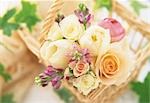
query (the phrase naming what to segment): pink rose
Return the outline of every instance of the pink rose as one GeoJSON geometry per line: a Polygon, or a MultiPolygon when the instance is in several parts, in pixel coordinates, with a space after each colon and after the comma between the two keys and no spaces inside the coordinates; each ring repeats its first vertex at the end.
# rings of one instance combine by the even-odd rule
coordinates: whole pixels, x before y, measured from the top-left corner
{"type": "Polygon", "coordinates": [[[69,66],[69,67],[73,69],[73,73],[75,77],[78,77],[86,73],[87,73],[87,72],[89,69],[89,64],[88,63],[83,61],[80,61],[76,62],[74,61],[70,63],[69,66]]]}
{"type": "Polygon", "coordinates": [[[120,41],[125,35],[125,31],[121,24],[116,20],[112,18],[106,18],[98,24],[100,26],[106,29],[109,29],[110,31],[111,38],[111,42],[113,42],[120,41]]]}

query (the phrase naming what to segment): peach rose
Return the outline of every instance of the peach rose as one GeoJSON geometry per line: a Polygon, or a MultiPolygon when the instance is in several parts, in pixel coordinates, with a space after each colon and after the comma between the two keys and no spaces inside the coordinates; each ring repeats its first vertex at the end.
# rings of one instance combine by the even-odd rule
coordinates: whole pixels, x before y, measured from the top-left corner
{"type": "Polygon", "coordinates": [[[73,73],[75,77],[78,77],[88,72],[86,71],[89,71],[89,67],[90,68],[88,63],[87,63],[83,61],[78,61],[77,63],[74,61],[70,63],[69,66],[69,67],[73,69],[73,73]]]}
{"type": "Polygon", "coordinates": [[[119,43],[113,43],[110,48],[107,52],[101,55],[101,53],[99,56],[96,62],[96,73],[102,83],[106,85],[119,85],[127,80],[128,77],[131,72],[131,71],[133,68],[135,59],[134,56],[130,50],[129,51],[128,45],[123,45],[119,43]]]}

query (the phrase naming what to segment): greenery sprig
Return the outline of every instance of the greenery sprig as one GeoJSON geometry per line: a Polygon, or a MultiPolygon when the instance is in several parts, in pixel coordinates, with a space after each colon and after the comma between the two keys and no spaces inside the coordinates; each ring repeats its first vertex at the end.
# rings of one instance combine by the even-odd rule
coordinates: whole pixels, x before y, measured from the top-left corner
{"type": "Polygon", "coordinates": [[[11,80],[11,75],[6,72],[3,65],[1,63],[0,65],[0,76],[2,76],[6,82],[10,80],[11,80]]]}
{"type": "Polygon", "coordinates": [[[71,92],[67,89],[66,88],[62,88],[58,90],[54,90],[59,97],[66,103],[75,103],[75,98],[71,92]]]}
{"type": "Polygon", "coordinates": [[[21,4],[22,4],[22,8],[21,9],[17,11],[16,8],[14,8],[10,10],[9,10],[5,13],[3,17],[0,17],[0,29],[2,29],[4,34],[8,36],[11,36],[13,30],[17,30],[20,26],[21,27],[22,24],[25,24],[27,28],[31,31],[32,31],[32,27],[38,22],[40,21],[40,20],[36,13],[36,4],[31,4],[31,3],[26,1],[22,1],[21,4]]]}
{"type": "Polygon", "coordinates": [[[149,72],[145,79],[143,83],[141,82],[135,82],[131,83],[131,88],[134,92],[138,94],[139,98],[139,103],[150,103],[150,72],[149,72]]]}
{"type": "Polygon", "coordinates": [[[13,99],[13,94],[5,94],[1,96],[0,99],[0,103],[15,103],[15,101],[13,99]]]}

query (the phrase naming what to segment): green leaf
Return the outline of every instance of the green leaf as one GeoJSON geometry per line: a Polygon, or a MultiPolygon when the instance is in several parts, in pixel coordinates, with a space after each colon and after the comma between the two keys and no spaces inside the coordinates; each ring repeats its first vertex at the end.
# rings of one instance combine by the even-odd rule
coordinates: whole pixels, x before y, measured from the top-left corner
{"type": "Polygon", "coordinates": [[[23,23],[26,24],[27,28],[31,31],[32,31],[32,27],[39,21],[40,21],[40,20],[36,13],[36,5],[25,1],[22,1],[22,9],[18,11],[17,12],[15,8],[14,8],[6,12],[3,17],[0,17],[0,29],[2,29],[4,34],[4,35],[11,36],[13,30],[17,30],[23,23]]]}
{"type": "Polygon", "coordinates": [[[4,34],[8,36],[11,36],[12,31],[18,29],[19,25],[16,23],[8,21],[15,15],[16,11],[16,9],[14,8],[10,10],[9,10],[5,13],[3,17],[0,17],[0,29],[2,29],[4,34]]]}
{"type": "Polygon", "coordinates": [[[95,7],[96,9],[104,7],[108,10],[110,11],[112,8],[112,0],[96,0],[95,7]]]}
{"type": "Polygon", "coordinates": [[[3,65],[1,63],[0,65],[0,76],[2,76],[6,82],[10,80],[11,80],[11,76],[6,72],[3,65]]]}
{"type": "Polygon", "coordinates": [[[140,10],[144,8],[145,8],[149,7],[143,4],[142,3],[142,2],[137,1],[139,0],[131,0],[130,3],[131,6],[137,15],[141,14],[140,13],[140,10]]]}
{"type": "Polygon", "coordinates": [[[13,94],[7,94],[3,95],[0,99],[1,102],[0,103],[15,103],[13,99],[13,94]]]}
{"type": "Polygon", "coordinates": [[[7,23],[4,25],[3,32],[3,33],[7,35],[7,36],[11,36],[13,30],[17,30],[19,28],[19,24],[13,23],[7,23]]]}
{"type": "Polygon", "coordinates": [[[18,13],[17,15],[16,13],[15,20],[17,23],[25,23],[29,30],[31,31],[33,26],[39,21],[40,21],[40,20],[37,15],[36,12],[36,5],[34,4],[28,3],[30,2],[22,1],[22,8],[18,13]]]}
{"type": "Polygon", "coordinates": [[[74,103],[75,98],[68,89],[64,88],[60,88],[62,89],[56,90],[55,91],[62,100],[66,103],[74,103]]]}
{"type": "Polygon", "coordinates": [[[6,21],[10,19],[16,12],[16,9],[14,8],[9,10],[8,10],[6,14],[3,16],[3,20],[6,21]]]}
{"type": "Polygon", "coordinates": [[[4,70],[4,67],[1,63],[0,65],[0,72],[1,74],[4,70]]]}
{"type": "Polygon", "coordinates": [[[149,72],[145,79],[143,83],[139,82],[135,82],[131,83],[131,89],[136,93],[139,95],[139,103],[150,103],[150,72],[149,72]]]}
{"type": "Polygon", "coordinates": [[[1,74],[5,80],[6,82],[10,80],[11,80],[11,76],[9,74],[5,73],[4,73],[2,74],[1,74]]]}

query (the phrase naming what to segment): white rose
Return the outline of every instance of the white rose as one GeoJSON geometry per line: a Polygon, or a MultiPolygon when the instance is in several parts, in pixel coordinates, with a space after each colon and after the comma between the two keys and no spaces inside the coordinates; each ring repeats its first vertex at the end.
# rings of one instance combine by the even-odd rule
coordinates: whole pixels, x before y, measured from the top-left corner
{"type": "Polygon", "coordinates": [[[66,17],[60,22],[60,26],[62,30],[63,34],[64,37],[68,39],[74,40],[78,40],[81,36],[83,33],[83,26],[79,23],[78,18],[74,15],[70,15],[66,17]]]}
{"type": "Polygon", "coordinates": [[[107,48],[108,50],[110,43],[110,39],[111,41],[109,31],[100,27],[96,25],[93,26],[89,27],[86,31],[84,35],[83,35],[79,41],[80,45],[82,46],[80,47],[87,48],[88,48],[91,53],[96,56],[97,56],[100,51],[107,51],[107,48]]]}
{"type": "Polygon", "coordinates": [[[65,68],[67,67],[68,63],[68,58],[66,57],[66,53],[67,53],[69,48],[71,47],[73,42],[69,40],[59,40],[52,42],[46,41],[43,45],[40,50],[41,57],[45,60],[49,62],[49,64],[56,68],[66,69],[65,68]]]}
{"type": "Polygon", "coordinates": [[[85,95],[88,95],[92,90],[97,88],[99,85],[99,81],[91,71],[89,74],[86,74],[79,77],[73,80],[73,84],[76,88],[77,87],[78,90],[85,95]]]}
{"type": "Polygon", "coordinates": [[[58,40],[63,38],[61,29],[60,28],[58,24],[59,23],[54,23],[54,24],[51,28],[48,34],[48,35],[47,39],[53,41],[58,40]]]}

